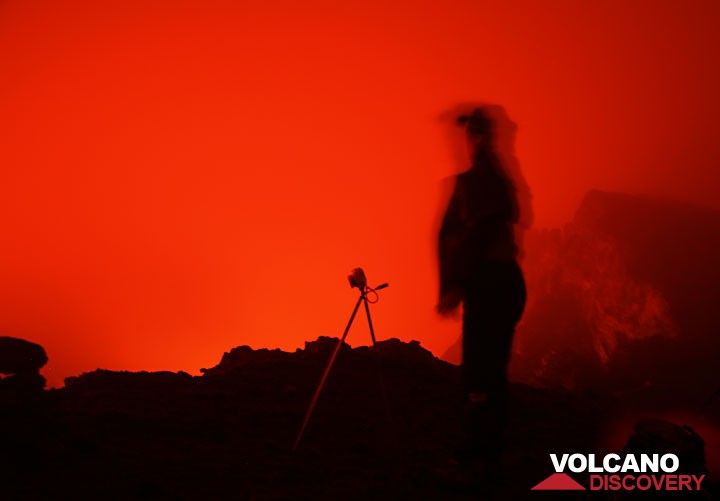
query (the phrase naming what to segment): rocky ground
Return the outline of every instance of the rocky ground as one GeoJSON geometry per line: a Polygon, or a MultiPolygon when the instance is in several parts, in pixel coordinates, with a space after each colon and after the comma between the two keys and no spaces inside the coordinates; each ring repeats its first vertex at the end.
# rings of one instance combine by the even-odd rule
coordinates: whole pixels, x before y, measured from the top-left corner
{"type": "Polygon", "coordinates": [[[552,472],[547,454],[552,451],[596,451],[614,402],[600,397],[514,385],[507,448],[501,471],[488,478],[478,471],[477,481],[467,482],[467,474],[459,477],[452,457],[462,441],[460,422],[461,398],[458,367],[439,360],[415,342],[383,341],[379,349],[388,406],[382,396],[376,356],[367,348],[344,346],[299,450],[291,453],[291,446],[305,408],[336,340],[322,337],[294,353],[238,347],[225,354],[219,364],[195,378],[185,373],[115,372],[100,370],[67,379],[64,389],[18,393],[0,387],[1,498],[43,499],[47,498],[256,499],[522,499],[530,495],[529,489],[552,472]]]}

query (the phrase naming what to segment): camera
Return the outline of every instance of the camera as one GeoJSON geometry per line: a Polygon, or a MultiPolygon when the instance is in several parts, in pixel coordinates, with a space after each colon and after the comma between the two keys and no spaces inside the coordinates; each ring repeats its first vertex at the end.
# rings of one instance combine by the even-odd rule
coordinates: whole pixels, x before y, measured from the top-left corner
{"type": "Polygon", "coordinates": [[[363,269],[358,267],[352,270],[348,276],[348,280],[351,288],[357,288],[361,290],[361,291],[365,289],[367,285],[367,279],[363,270],[363,269]]]}

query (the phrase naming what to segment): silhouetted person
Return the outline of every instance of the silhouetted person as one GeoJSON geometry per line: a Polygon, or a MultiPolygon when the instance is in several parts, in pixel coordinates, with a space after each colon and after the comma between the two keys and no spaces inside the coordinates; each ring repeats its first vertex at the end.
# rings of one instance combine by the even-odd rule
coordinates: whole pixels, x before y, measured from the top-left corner
{"type": "Polygon", "coordinates": [[[471,168],[456,177],[455,188],[443,219],[439,235],[440,296],[437,310],[442,314],[450,314],[463,304],[462,346],[463,350],[462,371],[467,401],[467,415],[471,457],[495,461],[501,449],[501,438],[506,418],[507,371],[515,327],[522,315],[526,299],[525,282],[517,261],[518,249],[515,238],[515,226],[519,221],[519,210],[515,188],[496,149],[495,124],[485,109],[477,108],[471,114],[460,116],[457,121],[465,128],[472,159],[471,168]]]}

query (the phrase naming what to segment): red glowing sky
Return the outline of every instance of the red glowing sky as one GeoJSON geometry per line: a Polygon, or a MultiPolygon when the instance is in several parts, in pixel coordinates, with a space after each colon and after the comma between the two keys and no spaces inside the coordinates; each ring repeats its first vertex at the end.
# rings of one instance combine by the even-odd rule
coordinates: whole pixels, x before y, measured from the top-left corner
{"type": "MultiPolygon", "coordinates": [[[[349,268],[364,265],[372,281],[392,282],[374,311],[379,337],[418,339],[438,354],[458,336],[459,324],[438,319],[433,310],[436,294],[434,233],[443,201],[443,180],[463,167],[450,149],[450,127],[439,117],[462,101],[501,103],[519,126],[516,152],[534,197],[535,226],[556,226],[568,220],[586,189],[591,187],[668,196],[718,207],[720,3],[712,1],[512,2],[263,1],[65,2],[5,0],[0,6],[0,61],[0,333],[43,343],[51,359],[45,375],[57,386],[64,376],[95,368],[189,370],[214,364],[225,349],[242,344],[292,349],[319,335],[338,335],[356,297],[344,281],[349,268]]],[[[359,328],[350,335],[351,344],[367,343],[367,329],[359,328]]]]}

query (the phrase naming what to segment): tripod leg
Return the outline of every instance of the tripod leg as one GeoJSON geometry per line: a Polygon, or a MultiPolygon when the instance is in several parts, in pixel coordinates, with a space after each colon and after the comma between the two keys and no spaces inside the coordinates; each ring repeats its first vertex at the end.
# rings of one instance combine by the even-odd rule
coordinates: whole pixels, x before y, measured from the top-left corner
{"type": "Polygon", "coordinates": [[[376,345],[376,339],[373,325],[368,302],[366,297],[364,293],[361,298],[364,304],[366,314],[371,337],[373,346],[374,348],[376,345]]]}
{"type": "Polygon", "coordinates": [[[366,296],[364,294],[362,298],[364,305],[372,342],[377,373],[382,397],[385,408],[386,418],[388,423],[392,423],[392,415],[390,410],[390,406],[383,375],[381,359],[377,347],[376,339],[373,325],[368,301],[366,296]]]}
{"type": "Polygon", "coordinates": [[[298,448],[318,400],[333,365],[342,345],[346,338],[356,315],[360,305],[364,298],[364,294],[361,294],[353,310],[342,336],[338,341],[325,369],[309,405],[298,433],[294,442],[292,450],[294,451],[298,448]]]}

